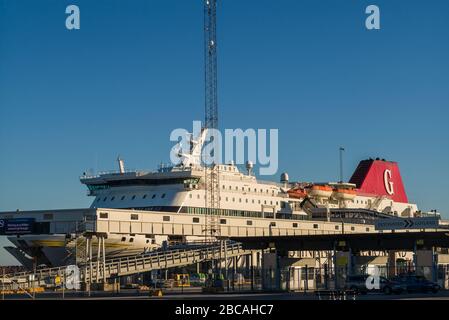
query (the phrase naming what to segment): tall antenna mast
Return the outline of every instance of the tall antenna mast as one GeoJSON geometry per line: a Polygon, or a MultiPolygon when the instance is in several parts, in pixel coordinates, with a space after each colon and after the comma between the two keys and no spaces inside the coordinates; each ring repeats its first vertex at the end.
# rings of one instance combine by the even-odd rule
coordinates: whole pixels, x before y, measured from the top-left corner
{"type": "Polygon", "coordinates": [[[218,111],[217,88],[217,52],[216,29],[216,12],[217,0],[205,0],[204,11],[204,34],[205,66],[205,128],[218,129],[218,111]]]}
{"type": "MultiPolygon", "coordinates": [[[[205,118],[204,129],[218,129],[218,110],[217,87],[217,52],[216,29],[216,16],[217,0],[204,0],[204,33],[205,67],[205,118]]],[[[214,238],[220,235],[219,215],[220,201],[219,175],[218,164],[213,163],[204,167],[205,177],[205,205],[206,209],[205,226],[205,238],[206,242],[212,242],[214,238]]],[[[213,143],[211,139],[209,143],[213,143]]]]}
{"type": "Polygon", "coordinates": [[[340,179],[339,183],[343,183],[343,152],[346,150],[342,147],[339,148],[340,162],[340,179]]]}

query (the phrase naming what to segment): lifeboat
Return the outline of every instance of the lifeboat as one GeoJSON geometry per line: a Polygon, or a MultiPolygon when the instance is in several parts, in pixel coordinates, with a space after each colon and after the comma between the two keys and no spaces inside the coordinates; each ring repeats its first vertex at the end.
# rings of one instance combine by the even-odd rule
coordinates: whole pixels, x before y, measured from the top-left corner
{"type": "Polygon", "coordinates": [[[313,185],[308,189],[308,193],[311,197],[320,198],[328,198],[332,195],[333,189],[332,187],[325,185],[313,185]]]}
{"type": "Polygon", "coordinates": [[[292,198],[303,199],[307,196],[307,194],[304,190],[299,188],[294,188],[296,189],[291,189],[287,191],[288,195],[292,198]]]}
{"type": "Polygon", "coordinates": [[[334,189],[333,197],[338,200],[346,201],[351,200],[355,198],[357,194],[355,190],[353,189],[335,188],[337,189],[334,189]]]}

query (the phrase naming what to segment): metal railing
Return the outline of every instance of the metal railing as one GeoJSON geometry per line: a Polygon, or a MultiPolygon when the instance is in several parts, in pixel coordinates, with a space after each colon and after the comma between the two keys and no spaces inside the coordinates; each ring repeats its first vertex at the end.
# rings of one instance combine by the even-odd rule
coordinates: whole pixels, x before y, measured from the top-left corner
{"type": "MultiPolygon", "coordinates": [[[[251,252],[243,249],[241,244],[228,241],[226,244],[226,254],[219,244],[205,245],[201,247],[160,251],[155,251],[149,253],[106,260],[105,264],[94,261],[83,265],[79,265],[82,280],[92,282],[93,279],[103,279],[118,276],[128,275],[137,273],[188,265],[199,262],[215,259],[220,256],[218,253],[221,251],[221,257],[231,257],[251,252]]],[[[0,280],[3,286],[14,283],[27,283],[30,276],[34,275],[38,282],[42,281],[46,278],[64,275],[66,269],[66,266],[60,267],[39,269],[34,272],[23,272],[1,275],[0,280]]]]}

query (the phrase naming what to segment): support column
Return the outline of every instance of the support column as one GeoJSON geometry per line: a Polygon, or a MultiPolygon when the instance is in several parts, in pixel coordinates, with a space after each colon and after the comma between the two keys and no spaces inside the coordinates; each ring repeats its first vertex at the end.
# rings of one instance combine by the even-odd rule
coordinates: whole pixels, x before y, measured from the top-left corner
{"type": "Polygon", "coordinates": [[[105,237],[103,236],[101,237],[102,241],[102,255],[103,269],[102,267],[103,275],[103,283],[106,284],[106,263],[105,246],[105,237]]]}
{"type": "Polygon", "coordinates": [[[387,265],[388,270],[387,271],[388,277],[393,277],[397,275],[396,256],[396,251],[392,250],[389,250],[387,253],[388,256],[387,265]]]}
{"type": "Polygon", "coordinates": [[[99,275],[100,261],[100,256],[101,250],[100,239],[97,234],[97,255],[96,272],[96,282],[99,283],[99,279],[100,273],[99,275]]]}
{"type": "Polygon", "coordinates": [[[281,278],[280,261],[280,257],[279,253],[277,249],[275,249],[275,286],[276,290],[280,290],[281,288],[281,278]]]}

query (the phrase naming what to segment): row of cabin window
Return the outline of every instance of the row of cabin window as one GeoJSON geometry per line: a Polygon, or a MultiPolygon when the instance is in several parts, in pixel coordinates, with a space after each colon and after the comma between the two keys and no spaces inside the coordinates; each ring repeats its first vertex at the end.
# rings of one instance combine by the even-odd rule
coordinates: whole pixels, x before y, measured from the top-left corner
{"type": "MultiPolygon", "coordinates": [[[[248,186],[245,190],[245,187],[241,187],[241,191],[244,191],[251,192],[251,188],[249,187],[248,186]]],[[[224,190],[226,189],[226,185],[222,185],[222,189],[224,190]]],[[[230,184],[228,187],[229,190],[232,190],[232,186],[230,184]]],[[[235,190],[238,191],[239,189],[239,187],[237,186],[235,186],[235,190]]],[[[266,189],[266,193],[268,194],[270,190],[268,189],[266,189]]],[[[261,190],[260,188],[260,193],[264,193],[262,188],[261,190]]],[[[274,196],[275,191],[273,190],[271,190],[271,191],[274,196]]],[[[252,189],[257,193],[257,188],[252,189]]]]}
{"type": "MultiPolygon", "coordinates": [[[[151,244],[155,244],[156,243],[155,239],[146,239],[146,243],[149,244],[151,240],[151,244]]],[[[134,242],[134,238],[132,237],[130,237],[129,240],[130,243],[133,243],[134,242]]],[[[121,242],[126,242],[127,237],[126,239],[126,237],[122,237],[121,240],[121,242]]],[[[148,238],[148,236],[145,237],[148,238]]]]}
{"type": "MultiPolygon", "coordinates": [[[[214,210],[219,212],[213,214],[218,215],[245,217],[253,217],[260,218],[262,214],[261,213],[261,212],[248,211],[244,211],[227,209],[216,209],[214,210]]],[[[205,208],[187,207],[187,213],[194,214],[206,214],[208,210],[205,208]]]]}
{"type": "Polygon", "coordinates": [[[352,200],[352,203],[355,203],[360,204],[358,203],[363,204],[368,204],[368,201],[359,200],[361,201],[357,200],[352,200]]]}
{"type": "MultiPolygon", "coordinates": [[[[229,197],[225,197],[225,201],[227,202],[229,201],[229,197]]],[[[199,199],[201,198],[199,194],[197,194],[197,199],[199,199]]],[[[233,197],[232,200],[232,202],[235,202],[236,198],[233,197]]],[[[270,201],[270,205],[273,205],[273,201],[271,199],[270,201]]],[[[238,199],[240,203],[242,202],[242,198],[240,198],[238,199]]],[[[245,202],[248,203],[248,198],[245,198],[245,202]]],[[[193,198],[193,195],[191,194],[188,196],[191,198],[193,198]]],[[[259,204],[261,204],[261,200],[259,198],[258,203],[259,204]]],[[[279,202],[277,201],[274,203],[277,205],[279,205],[279,202]]],[[[267,200],[264,200],[264,204],[267,204],[267,200]]],[[[255,202],[255,201],[253,198],[252,201],[253,205],[255,202]]],[[[222,199],[220,195],[220,197],[220,202],[222,199]]],[[[204,194],[204,198],[205,200],[205,196],[204,194]]]]}
{"type": "MultiPolygon", "coordinates": [[[[148,195],[146,194],[142,196],[142,199],[146,199],[148,195]]],[[[123,201],[126,197],[127,196],[123,195],[120,200],[123,201]]],[[[110,200],[110,201],[114,201],[115,200],[115,196],[112,196],[110,200]]],[[[155,199],[157,195],[155,193],[151,198],[151,199],[155,199]]],[[[133,195],[131,198],[131,200],[134,200],[136,197],[136,195],[133,195]]],[[[165,193],[161,195],[161,198],[165,198],[166,194],[165,193]]],[[[104,197],[103,200],[104,203],[107,199],[107,197],[104,197]]],[[[102,199],[100,198],[98,198],[97,201],[98,202],[102,199]]]]}

